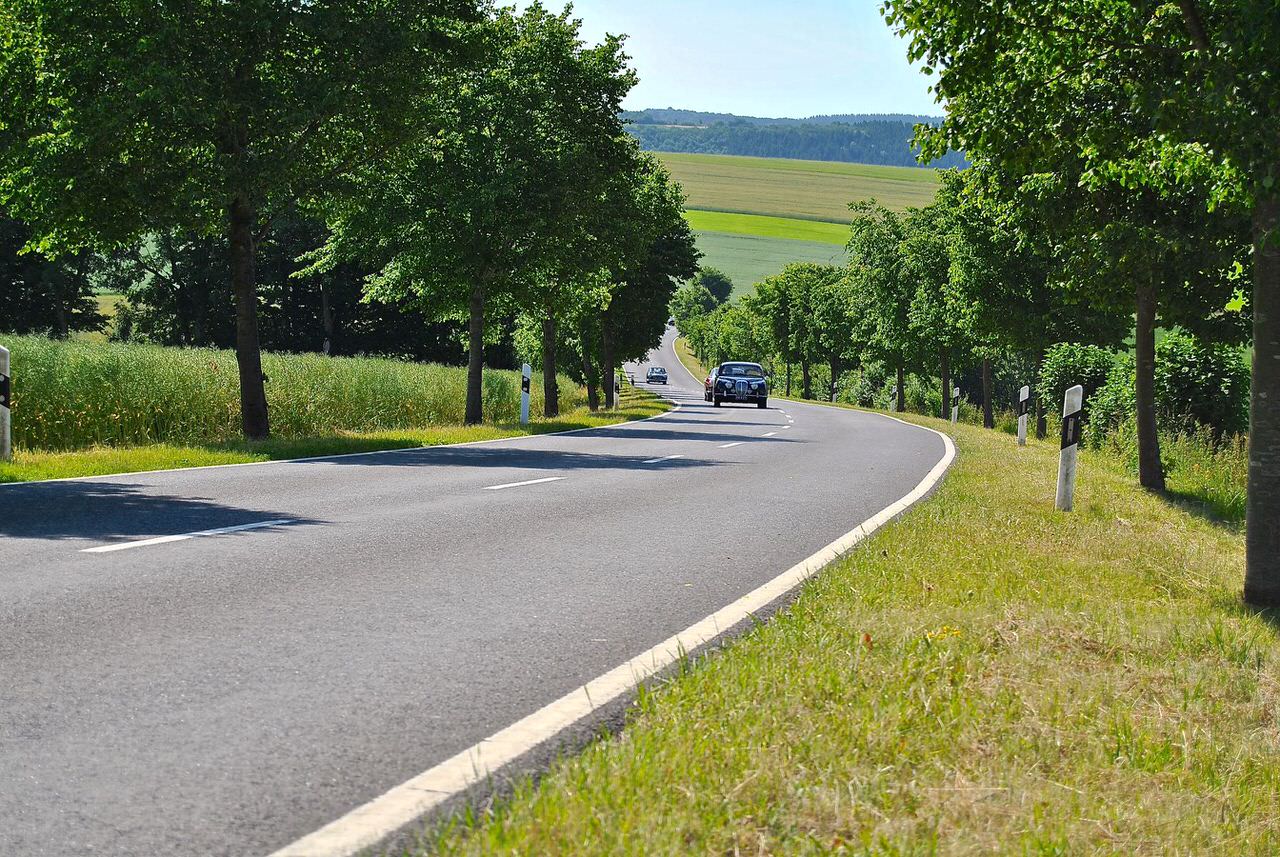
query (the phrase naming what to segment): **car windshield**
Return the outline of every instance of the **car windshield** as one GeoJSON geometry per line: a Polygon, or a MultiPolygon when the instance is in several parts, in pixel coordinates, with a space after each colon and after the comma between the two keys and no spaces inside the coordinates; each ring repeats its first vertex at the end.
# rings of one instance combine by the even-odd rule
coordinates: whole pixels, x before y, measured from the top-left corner
{"type": "Polygon", "coordinates": [[[720,367],[719,374],[722,377],[731,377],[764,378],[763,370],[759,366],[748,364],[727,364],[720,367]]]}
{"type": "Polygon", "coordinates": [[[659,367],[655,367],[650,370],[651,373],[656,374],[665,374],[665,369],[659,367]]]}

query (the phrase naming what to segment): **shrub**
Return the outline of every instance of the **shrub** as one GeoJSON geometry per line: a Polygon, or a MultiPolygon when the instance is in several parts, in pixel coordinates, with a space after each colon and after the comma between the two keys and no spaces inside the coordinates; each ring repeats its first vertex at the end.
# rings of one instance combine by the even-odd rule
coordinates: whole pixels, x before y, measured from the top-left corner
{"type": "MultiPolygon", "coordinates": [[[[96,445],[131,445],[163,442],[181,444],[216,443],[240,438],[238,374],[233,351],[116,343],[56,342],[42,337],[5,337],[13,357],[15,443],[29,449],[66,450],[96,445]]],[[[462,423],[465,409],[465,368],[412,363],[380,358],[341,358],[310,354],[298,355],[264,354],[263,361],[273,433],[281,437],[325,436],[342,431],[373,431],[462,423]]],[[[483,400],[486,421],[511,422],[519,418],[519,374],[492,370],[485,373],[483,400]]],[[[583,390],[566,377],[560,379],[563,409],[582,404],[583,390]]],[[[541,385],[533,385],[533,412],[540,409],[541,385]]]]}
{"type": "MultiPolygon", "coordinates": [[[[1161,429],[1174,433],[1193,433],[1206,426],[1216,438],[1246,432],[1248,427],[1248,402],[1249,370],[1246,360],[1237,349],[1227,346],[1207,346],[1184,334],[1170,334],[1158,343],[1156,349],[1155,388],[1157,415],[1161,429]]],[[[1097,393],[1091,405],[1094,443],[1105,433],[1114,432],[1134,420],[1136,411],[1135,366],[1132,356],[1126,354],[1118,360],[1104,387],[1097,393]]]]}
{"type": "Polygon", "coordinates": [[[1112,352],[1096,346],[1067,343],[1052,346],[1046,353],[1040,377],[1036,386],[1036,394],[1044,400],[1046,411],[1050,413],[1059,412],[1066,390],[1078,384],[1084,386],[1084,402],[1082,416],[1087,421],[1094,403],[1094,395],[1107,381],[1116,361],[1116,355],[1112,352]]]}

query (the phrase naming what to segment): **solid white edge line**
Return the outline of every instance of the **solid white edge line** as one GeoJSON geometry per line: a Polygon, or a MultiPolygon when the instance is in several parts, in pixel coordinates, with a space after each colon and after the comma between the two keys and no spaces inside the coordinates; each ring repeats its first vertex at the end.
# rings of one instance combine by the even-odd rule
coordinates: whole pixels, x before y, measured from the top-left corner
{"type": "Polygon", "coordinates": [[[908,426],[938,435],[944,442],[944,456],[912,491],[814,554],[758,588],[679,633],[511,725],[276,852],[269,857],[349,857],[409,825],[439,805],[470,788],[590,714],[595,708],[608,704],[689,653],[710,642],[788,593],[926,495],[940,480],[957,454],[952,439],[938,431],[898,420],[908,426]]]}
{"type": "Polygon", "coordinates": [[[501,490],[511,488],[540,484],[563,480],[568,477],[556,476],[558,477],[549,477],[491,486],[486,486],[481,490],[501,490]]]}
{"type": "Polygon", "coordinates": [[[614,429],[669,417],[681,409],[682,403],[666,396],[658,396],[674,406],[669,410],[651,417],[594,427],[554,432],[537,433],[476,441],[349,453],[274,460],[137,471],[118,473],[13,482],[0,482],[0,490],[64,482],[75,482],[181,472],[197,472],[206,470],[292,464],[345,459],[375,455],[385,455],[512,442],[547,437],[555,437],[608,429],[614,429]]]}
{"type": "Polygon", "coordinates": [[[115,543],[80,550],[84,553],[107,553],[130,549],[188,540],[198,538],[253,530],[286,525],[294,522],[290,519],[282,519],[254,523],[158,537],[135,541],[115,543]]]}

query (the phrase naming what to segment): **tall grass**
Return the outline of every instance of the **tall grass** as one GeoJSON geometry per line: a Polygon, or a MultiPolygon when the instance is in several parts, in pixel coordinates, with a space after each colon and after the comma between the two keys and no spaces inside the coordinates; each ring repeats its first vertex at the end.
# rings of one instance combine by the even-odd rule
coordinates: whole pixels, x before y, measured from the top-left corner
{"type": "MultiPolygon", "coordinates": [[[[240,436],[238,373],[233,351],[206,349],[180,349],[134,344],[62,342],[39,337],[7,336],[0,341],[13,352],[14,442],[25,449],[68,450],[98,445],[121,446],[157,443],[186,444],[220,443],[240,436]]],[[[343,431],[364,432],[458,424],[464,420],[466,369],[377,358],[338,358],[315,355],[265,354],[263,360],[273,435],[286,438],[321,436],[343,431]]],[[[520,382],[518,372],[486,371],[484,383],[484,417],[491,423],[515,422],[519,415],[520,382]]],[[[561,379],[561,405],[565,410],[580,405],[585,397],[580,388],[566,377],[561,379]]],[[[542,406],[540,385],[534,385],[532,409],[537,412],[542,406]]]]}

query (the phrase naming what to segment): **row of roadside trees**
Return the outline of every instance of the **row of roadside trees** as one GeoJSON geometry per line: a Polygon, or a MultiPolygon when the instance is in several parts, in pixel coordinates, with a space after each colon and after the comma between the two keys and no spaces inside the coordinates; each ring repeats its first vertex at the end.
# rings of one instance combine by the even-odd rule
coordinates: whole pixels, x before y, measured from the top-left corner
{"type": "MultiPolygon", "coordinates": [[[[314,289],[329,347],[335,282],[359,284],[355,299],[408,312],[416,322],[461,325],[469,367],[466,420],[481,421],[483,352],[501,331],[538,329],[525,351],[542,363],[548,416],[557,414],[556,376],[567,348],[596,401],[597,381],[657,342],[674,283],[694,274],[697,258],[679,190],[655,159],[641,153],[618,119],[622,99],[636,81],[618,37],[584,45],[577,20],[536,3],[519,13],[470,0],[318,0],[304,4],[157,2],[144,8],[97,0],[3,0],[0,17],[0,209],[20,230],[28,257],[59,261],[92,253],[112,276],[135,275],[132,287],[155,296],[187,284],[179,265],[189,260],[225,274],[224,301],[210,300],[207,282],[172,304],[187,308],[182,337],[233,324],[244,434],[257,439],[270,433],[259,324],[266,310],[258,279],[265,261],[282,268],[272,280],[314,289]]],[[[379,325],[396,326],[385,314],[362,313],[365,340],[378,340],[379,325]]],[[[39,281],[24,273],[23,288],[39,293],[39,281]]],[[[605,405],[612,404],[613,384],[603,383],[605,405]]]]}
{"type": "Polygon", "coordinates": [[[1223,199],[1211,208],[1210,172],[1185,173],[1179,186],[1161,193],[1088,178],[1065,163],[1011,186],[1010,176],[994,162],[979,160],[969,170],[944,172],[933,204],[899,213],[870,200],[853,204],[848,266],[793,264],[732,303],[716,305],[695,283],[681,288],[671,304],[681,330],[702,360],[757,359],[775,372],[775,390],[789,395],[798,369],[799,395],[874,404],[878,379],[888,378],[893,410],[907,410],[909,379],[933,379],[930,409],[940,417],[949,414],[950,392],[964,372],[966,394],[982,404],[984,425],[994,428],[997,411],[1009,408],[1021,383],[1034,387],[1037,435],[1047,433],[1046,408],[1060,404],[1062,380],[1088,382],[1091,390],[1104,384],[1116,359],[1100,349],[1133,353],[1131,392],[1128,419],[1135,425],[1140,482],[1152,490],[1164,490],[1159,430],[1186,431],[1208,419],[1211,434],[1240,430],[1231,402],[1220,402],[1239,362],[1239,347],[1249,341],[1250,236],[1248,216],[1239,203],[1223,199]],[[1165,350],[1180,366],[1156,366],[1158,329],[1180,331],[1165,350]],[[831,386],[818,390],[815,373],[831,386]]]}
{"type": "Polygon", "coordinates": [[[1253,327],[1245,598],[1256,605],[1280,606],[1280,138],[1275,127],[1280,95],[1275,79],[1280,32],[1280,8],[1271,0],[1064,0],[1050,4],[1032,0],[1014,0],[995,6],[983,0],[884,0],[886,21],[908,40],[910,57],[936,76],[935,93],[948,104],[943,127],[918,129],[926,157],[958,149],[992,165],[994,195],[1004,200],[1063,198],[1080,204],[1039,208],[1061,245],[1078,251],[1067,256],[1073,265],[1127,274],[1137,320],[1136,355],[1143,483],[1158,486],[1159,458],[1153,458],[1153,421],[1141,418],[1153,394],[1144,380],[1155,354],[1146,332],[1162,317],[1215,321],[1221,282],[1215,272],[1222,240],[1234,245],[1242,233],[1218,213],[1232,210],[1246,223],[1249,254],[1240,258],[1240,284],[1253,327]]]}

